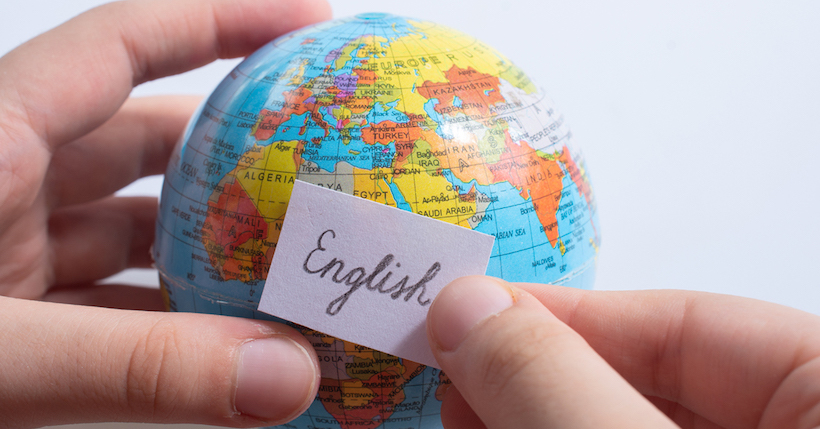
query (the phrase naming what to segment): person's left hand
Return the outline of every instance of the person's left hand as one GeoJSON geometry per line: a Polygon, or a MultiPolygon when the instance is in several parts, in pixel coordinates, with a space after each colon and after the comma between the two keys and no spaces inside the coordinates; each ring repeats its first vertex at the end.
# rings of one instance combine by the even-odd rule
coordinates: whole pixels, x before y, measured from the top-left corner
{"type": "Polygon", "coordinates": [[[326,5],[317,2],[239,3],[228,1],[147,1],[107,5],[90,11],[18,47],[0,59],[0,267],[0,295],[40,299],[55,287],[83,286],[130,267],[147,267],[150,263],[149,251],[157,208],[155,198],[108,198],[117,190],[143,176],[163,173],[173,146],[196,105],[198,97],[162,97],[128,100],[132,87],[154,79],[187,71],[217,59],[244,56],[277,36],[330,15],[326,5]]]}
{"type": "Polygon", "coordinates": [[[38,299],[133,309],[161,309],[161,298],[156,290],[109,285],[101,287],[95,282],[129,267],[149,267],[157,207],[156,198],[118,198],[111,194],[138,178],[163,172],[174,145],[198,101],[197,97],[160,97],[128,100],[133,85],[189,70],[217,59],[245,56],[281,34],[331,16],[325,1],[229,0],[121,1],[96,8],[18,47],[0,59],[0,343],[0,428],[99,420],[182,421],[241,426],[281,423],[298,415],[312,400],[319,381],[315,354],[309,344],[297,331],[279,324],[202,315],[118,311],[23,300],[38,299]]]}

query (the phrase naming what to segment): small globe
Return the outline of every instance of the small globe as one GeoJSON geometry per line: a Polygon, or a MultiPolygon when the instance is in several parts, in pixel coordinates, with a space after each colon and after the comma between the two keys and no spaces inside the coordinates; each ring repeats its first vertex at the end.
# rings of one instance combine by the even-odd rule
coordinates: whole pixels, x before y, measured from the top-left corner
{"type": "MultiPolygon", "coordinates": [[[[167,306],[172,310],[272,319],[256,309],[277,243],[294,181],[301,180],[485,233],[496,238],[487,274],[516,282],[550,283],[590,289],[600,239],[595,200],[583,159],[567,126],[548,98],[507,58],[474,38],[434,23],[375,13],[321,23],[278,38],[247,58],[230,73],[194,115],[166,171],[153,252],[167,306]]],[[[305,329],[319,356],[323,379],[317,398],[307,412],[283,428],[438,428],[442,395],[450,381],[441,371],[305,329]]],[[[437,240],[421,230],[406,240],[437,240]]]]}

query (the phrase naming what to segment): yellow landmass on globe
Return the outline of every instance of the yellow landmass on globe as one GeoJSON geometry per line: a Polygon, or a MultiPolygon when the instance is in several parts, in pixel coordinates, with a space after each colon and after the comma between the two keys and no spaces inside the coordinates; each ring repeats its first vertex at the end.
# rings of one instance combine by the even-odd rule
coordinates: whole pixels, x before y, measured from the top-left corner
{"type": "Polygon", "coordinates": [[[361,407],[366,405],[378,395],[370,389],[363,386],[363,381],[356,379],[349,379],[341,382],[341,394],[344,399],[344,408],[350,408],[361,407]]]}
{"type": "Polygon", "coordinates": [[[401,167],[402,174],[395,176],[393,182],[400,190],[411,207],[413,212],[454,224],[469,228],[468,218],[476,212],[475,202],[463,201],[444,176],[428,174],[421,166],[408,162],[401,167]]]}
{"type": "Polygon", "coordinates": [[[386,179],[390,177],[391,171],[389,168],[378,168],[373,170],[369,170],[354,168],[353,173],[354,184],[353,195],[373,201],[395,207],[396,203],[390,190],[386,179]]]}
{"type": "Polygon", "coordinates": [[[252,200],[262,216],[269,220],[274,220],[284,216],[287,208],[287,202],[291,193],[298,167],[293,156],[285,156],[271,155],[271,153],[280,151],[289,154],[293,154],[300,142],[298,139],[291,141],[278,141],[264,147],[261,158],[246,168],[237,168],[234,174],[237,180],[252,200]]]}

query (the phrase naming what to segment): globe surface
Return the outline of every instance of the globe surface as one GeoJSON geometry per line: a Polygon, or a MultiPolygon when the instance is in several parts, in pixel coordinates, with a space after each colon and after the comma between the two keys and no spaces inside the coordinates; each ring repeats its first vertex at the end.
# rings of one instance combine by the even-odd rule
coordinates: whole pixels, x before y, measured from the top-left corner
{"type": "MultiPolygon", "coordinates": [[[[312,26],[283,36],[251,55],[227,76],[192,119],[168,167],[163,188],[154,249],[154,256],[167,306],[174,311],[203,312],[251,318],[272,319],[256,309],[276,246],[294,181],[301,180],[496,236],[487,274],[514,281],[560,284],[583,288],[591,288],[600,237],[595,200],[582,155],[572,143],[572,134],[550,101],[509,59],[472,37],[436,24],[384,14],[366,14],[312,26]]],[[[319,355],[323,379],[317,398],[306,413],[282,428],[439,428],[441,398],[450,381],[443,372],[303,328],[319,355]]],[[[437,240],[421,230],[405,240],[437,240]]],[[[367,224],[358,233],[367,234],[367,224]]]]}

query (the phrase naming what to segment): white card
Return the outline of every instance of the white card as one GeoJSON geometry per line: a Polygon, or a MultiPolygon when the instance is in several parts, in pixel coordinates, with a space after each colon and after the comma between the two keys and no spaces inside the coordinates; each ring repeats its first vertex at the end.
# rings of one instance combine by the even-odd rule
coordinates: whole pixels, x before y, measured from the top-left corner
{"type": "Polygon", "coordinates": [[[435,296],[449,282],[461,276],[485,274],[495,237],[441,221],[296,180],[258,310],[351,342],[434,367],[438,367],[426,337],[426,314],[435,296]]]}

